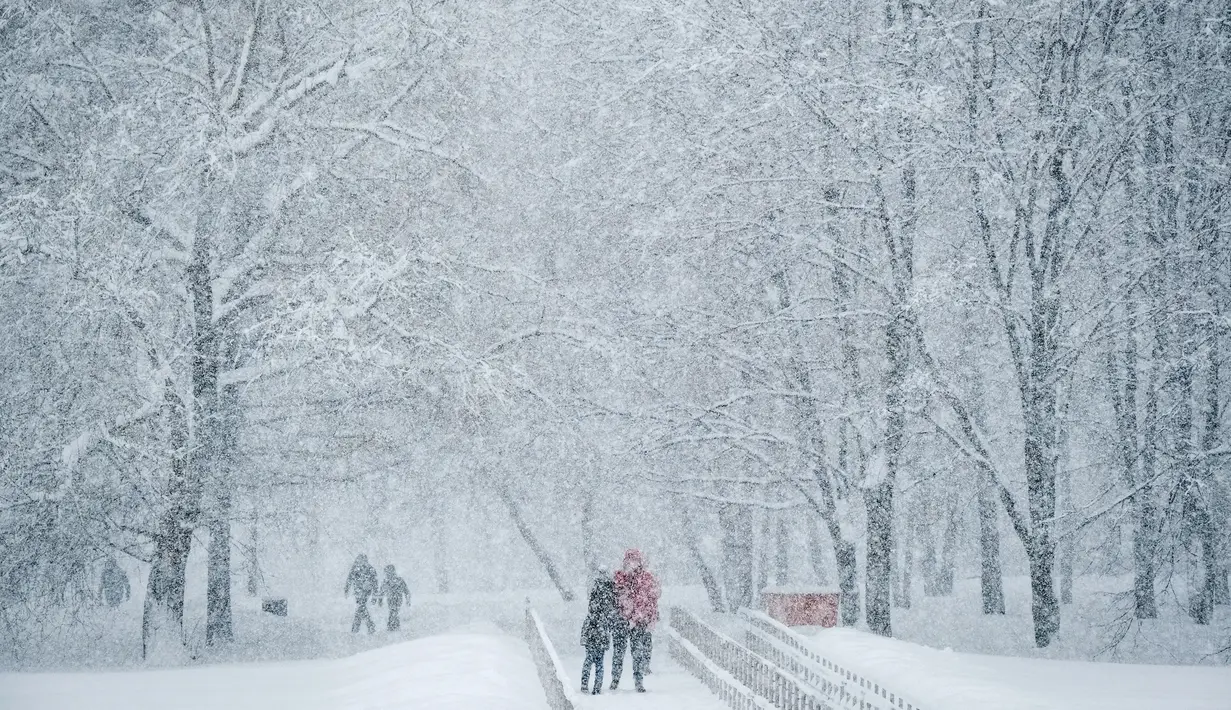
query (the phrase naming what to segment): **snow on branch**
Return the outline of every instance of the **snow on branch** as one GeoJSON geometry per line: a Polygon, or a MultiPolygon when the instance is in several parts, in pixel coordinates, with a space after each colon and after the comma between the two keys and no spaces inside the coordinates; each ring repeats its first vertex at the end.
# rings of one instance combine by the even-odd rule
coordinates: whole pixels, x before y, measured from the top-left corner
{"type": "Polygon", "coordinates": [[[462,162],[459,158],[440,151],[428,145],[429,141],[425,138],[387,122],[362,124],[336,121],[317,125],[323,128],[358,132],[368,134],[388,144],[407,150],[432,156],[456,167],[486,184],[488,181],[462,162]]]}
{"type": "Polygon", "coordinates": [[[558,337],[571,342],[585,349],[602,349],[602,343],[595,341],[588,340],[582,336],[577,335],[564,330],[536,327],[507,337],[491,346],[482,354],[482,359],[487,359],[503,353],[516,344],[535,338],[551,336],[558,337]]]}
{"type": "Polygon", "coordinates": [[[269,213],[267,224],[255,232],[245,245],[240,255],[216,277],[213,284],[214,312],[214,323],[223,317],[227,308],[224,300],[229,294],[236,281],[263,263],[261,253],[266,242],[272,234],[287,201],[316,179],[317,175],[316,169],[309,165],[286,187],[275,186],[266,196],[265,203],[269,213]]]}
{"type": "Polygon", "coordinates": [[[257,19],[261,10],[258,2],[253,11],[253,19],[248,28],[236,67],[236,75],[232,83],[231,91],[223,103],[222,109],[227,112],[234,107],[239,99],[245,78],[247,66],[252,45],[256,34],[257,24],[257,19]]]}
{"type": "Polygon", "coordinates": [[[158,401],[152,399],[133,412],[119,416],[109,423],[101,422],[82,431],[62,449],[60,457],[64,475],[58,487],[50,492],[34,494],[37,500],[61,500],[71,489],[76,480],[75,470],[82,459],[98,442],[111,441],[112,432],[126,428],[149,417],[158,411],[158,401]]]}
{"type": "Polygon", "coordinates": [[[265,94],[259,98],[241,114],[241,119],[238,123],[244,123],[272,101],[274,107],[256,129],[233,138],[231,142],[231,149],[237,155],[243,155],[262,143],[271,136],[278,119],[284,111],[290,108],[316,89],[327,84],[331,86],[335,85],[346,65],[349,52],[336,60],[331,60],[316,72],[300,76],[296,82],[279,95],[265,94]]]}

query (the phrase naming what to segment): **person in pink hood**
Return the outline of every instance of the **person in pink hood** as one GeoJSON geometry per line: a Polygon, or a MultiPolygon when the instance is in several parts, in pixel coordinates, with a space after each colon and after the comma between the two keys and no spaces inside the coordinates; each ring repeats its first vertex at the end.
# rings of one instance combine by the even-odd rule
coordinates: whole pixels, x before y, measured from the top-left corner
{"type": "Polygon", "coordinates": [[[613,636],[612,691],[617,688],[622,672],[625,645],[630,647],[633,663],[633,671],[637,692],[644,692],[643,677],[647,671],[652,645],[651,631],[658,618],[658,601],[661,591],[659,583],[652,573],[647,569],[644,557],[639,550],[630,549],[625,552],[622,568],[614,575],[617,607],[624,623],[618,624],[613,636]]]}

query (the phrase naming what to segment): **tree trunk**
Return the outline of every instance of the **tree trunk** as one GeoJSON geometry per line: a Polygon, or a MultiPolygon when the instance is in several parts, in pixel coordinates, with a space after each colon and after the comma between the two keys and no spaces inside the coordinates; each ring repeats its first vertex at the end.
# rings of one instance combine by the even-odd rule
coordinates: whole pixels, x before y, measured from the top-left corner
{"type": "Polygon", "coordinates": [[[979,506],[981,577],[981,593],[983,613],[987,615],[1005,615],[1005,607],[1000,557],[1000,541],[998,517],[998,507],[995,497],[995,485],[988,472],[980,472],[979,506]]]}
{"type": "Polygon", "coordinates": [[[830,584],[829,571],[819,536],[818,527],[815,520],[808,520],[804,525],[807,536],[808,556],[809,562],[813,570],[818,585],[823,586],[830,584]]]}
{"type": "Polygon", "coordinates": [[[582,558],[587,569],[591,569],[596,563],[594,544],[593,501],[593,494],[590,486],[584,486],[581,495],[581,506],[580,513],[581,517],[580,526],[582,553],[582,558]]]}
{"type": "Polygon", "coordinates": [[[901,560],[897,570],[898,582],[898,592],[896,596],[896,607],[906,609],[912,608],[912,589],[914,562],[914,546],[909,536],[900,536],[896,542],[901,549],[901,554],[894,557],[901,560]]]}
{"type": "Polygon", "coordinates": [[[775,542],[775,567],[774,582],[778,585],[785,585],[790,583],[790,530],[784,513],[779,513],[776,529],[775,542]]]}
{"type": "Polygon", "coordinates": [[[752,608],[755,594],[755,533],[751,514],[744,505],[724,504],[719,507],[719,517],[722,527],[726,599],[729,610],[733,612],[741,608],[752,608]]]}
{"type": "Polygon", "coordinates": [[[1055,549],[1050,530],[1050,523],[1055,513],[1055,461],[1044,451],[1051,451],[1049,426],[1055,423],[1037,415],[1034,422],[1028,422],[1026,446],[1027,480],[1031,526],[1031,534],[1026,549],[1029,561],[1032,597],[1032,619],[1034,624],[1036,645],[1040,648],[1048,646],[1059,629],[1059,606],[1055,594],[1053,576],[1055,549]]]}
{"type": "Polygon", "coordinates": [[[924,522],[917,527],[922,549],[922,557],[920,561],[921,571],[923,577],[924,595],[930,597],[939,596],[939,567],[930,523],[924,522]]]}
{"type": "Polygon", "coordinates": [[[188,424],[183,404],[169,379],[164,388],[164,410],[170,433],[171,469],[167,484],[166,509],[160,520],[155,550],[148,579],[142,619],[142,643],[143,659],[164,655],[173,660],[181,658],[184,654],[183,617],[187,561],[190,549],[193,529],[199,516],[200,484],[193,480],[188,462],[188,424]]]}
{"type": "MultiPolygon", "coordinates": [[[[1063,538],[1058,549],[1059,561],[1059,592],[1061,604],[1071,604],[1073,600],[1073,558],[1075,547],[1074,535],[1070,533],[1063,538]]],[[[1063,510],[1065,514],[1072,512],[1072,495],[1071,474],[1066,465],[1059,474],[1060,497],[1063,502],[1063,510]]],[[[1066,448],[1062,443],[1061,450],[1066,452],[1066,448]]],[[[1065,460],[1067,465],[1067,454],[1062,454],[1065,460]]],[[[1062,441],[1067,437],[1061,437],[1062,441]]]]}
{"type": "Polygon", "coordinates": [[[260,547],[259,514],[255,509],[252,516],[250,539],[250,545],[247,551],[246,569],[247,573],[246,590],[248,596],[253,597],[257,596],[262,585],[262,575],[260,569],[260,547]]]}
{"type": "MultiPolygon", "coordinates": [[[[1204,468],[1203,477],[1209,488],[1211,501],[1210,510],[1216,513],[1216,519],[1211,521],[1212,534],[1210,544],[1215,559],[1209,569],[1211,601],[1217,605],[1231,604],[1231,590],[1229,586],[1226,535],[1228,520],[1229,498],[1225,482],[1218,479],[1209,452],[1218,446],[1221,420],[1221,350],[1219,338],[1214,336],[1207,352],[1206,367],[1206,390],[1205,423],[1202,440],[1204,468]]],[[[1215,305],[1215,317],[1222,317],[1222,310],[1218,303],[1218,295],[1212,295],[1215,305]]]]}
{"type": "Polygon", "coordinates": [[[858,625],[860,612],[860,603],[858,585],[857,552],[855,543],[839,539],[835,544],[835,555],[839,578],[841,625],[852,627],[858,625]]]}
{"type": "Polygon", "coordinates": [[[866,619],[870,631],[885,636],[891,636],[891,562],[893,550],[894,516],[894,492],[899,464],[903,448],[905,425],[905,384],[909,360],[909,339],[913,331],[910,326],[907,300],[910,264],[896,262],[910,260],[910,249],[901,247],[895,260],[897,286],[895,312],[887,332],[887,357],[889,368],[886,380],[885,406],[888,414],[884,444],[884,469],[865,491],[865,504],[867,516],[867,541],[865,570],[866,602],[866,619]]]}
{"type": "MultiPolygon", "coordinates": [[[[204,402],[215,407],[198,429],[200,439],[208,440],[209,445],[201,447],[204,453],[199,464],[208,474],[207,479],[213,491],[209,522],[210,542],[208,553],[206,643],[212,645],[233,640],[232,614],[231,533],[235,472],[239,455],[240,407],[238,387],[232,385],[215,392],[214,396],[205,398],[204,402]]],[[[223,362],[232,367],[238,357],[239,335],[228,331],[214,368],[219,369],[223,362]]]]}
{"type": "Polygon", "coordinates": [[[883,482],[865,492],[868,535],[865,572],[866,606],[865,612],[869,630],[884,636],[891,636],[891,604],[890,591],[891,579],[890,572],[893,538],[893,485],[887,482],[883,482]]]}
{"type": "Polygon", "coordinates": [[[567,587],[551,557],[525,522],[518,504],[505,484],[492,478],[492,482],[498,496],[505,504],[516,527],[537,558],[564,601],[568,602],[573,600],[574,596],[573,592],[567,587]]]}
{"type": "Polygon", "coordinates": [[[449,535],[449,523],[446,517],[438,514],[433,527],[433,553],[437,593],[446,594],[450,592],[451,586],[449,565],[450,555],[448,547],[449,535]]]}
{"type": "Polygon", "coordinates": [[[219,501],[219,509],[209,525],[210,533],[210,541],[208,551],[206,643],[210,645],[233,640],[231,605],[231,542],[230,495],[224,495],[225,503],[219,501]]]}
{"type": "MultiPolygon", "coordinates": [[[[1156,329],[1149,370],[1143,416],[1143,439],[1140,454],[1140,481],[1135,480],[1137,492],[1134,497],[1134,510],[1136,521],[1133,539],[1135,616],[1139,619],[1152,619],[1158,616],[1155,587],[1158,534],[1160,523],[1152,480],[1157,476],[1157,448],[1160,442],[1159,431],[1159,391],[1162,386],[1161,370],[1162,348],[1156,329]]],[[[1134,376],[1128,382],[1132,385],[1131,392],[1137,390],[1134,376]]]]}
{"type": "Polygon", "coordinates": [[[771,512],[767,509],[760,511],[761,523],[760,533],[757,537],[756,571],[753,604],[760,607],[762,591],[768,586],[770,567],[770,551],[772,539],[771,512]]]}
{"type": "Polygon", "coordinates": [[[694,524],[688,513],[684,511],[682,522],[685,544],[692,559],[697,568],[712,611],[719,613],[726,611],[726,606],[720,582],[706,561],[701,551],[694,524]]]}

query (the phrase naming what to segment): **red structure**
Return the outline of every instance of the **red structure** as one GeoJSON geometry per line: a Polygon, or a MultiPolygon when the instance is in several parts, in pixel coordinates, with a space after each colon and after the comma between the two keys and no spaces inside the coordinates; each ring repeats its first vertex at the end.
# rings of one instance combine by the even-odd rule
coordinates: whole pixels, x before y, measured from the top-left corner
{"type": "Polygon", "coordinates": [[[835,627],[837,623],[840,594],[836,591],[817,589],[783,589],[771,588],[763,591],[761,597],[767,614],[772,618],[787,626],[818,626],[829,628],[835,627]]]}

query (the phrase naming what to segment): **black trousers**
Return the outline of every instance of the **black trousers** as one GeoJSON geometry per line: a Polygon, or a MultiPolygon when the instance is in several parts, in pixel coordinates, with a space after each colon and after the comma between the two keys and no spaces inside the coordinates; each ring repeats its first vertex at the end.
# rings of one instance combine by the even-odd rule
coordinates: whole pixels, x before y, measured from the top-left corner
{"type": "Polygon", "coordinates": [[[389,614],[387,624],[387,631],[397,631],[400,627],[400,619],[399,614],[400,610],[400,606],[389,605],[389,614]]]}
{"type": "Polygon", "coordinates": [[[362,602],[358,602],[352,626],[352,633],[358,633],[362,622],[366,626],[369,633],[375,633],[375,626],[370,616],[366,599],[362,602]]]}
{"type": "Polygon", "coordinates": [[[594,683],[593,687],[596,694],[601,687],[603,680],[605,648],[599,649],[587,650],[587,654],[583,666],[581,677],[581,686],[583,690],[587,689],[591,667],[594,667],[594,683]]]}
{"type": "Polygon", "coordinates": [[[639,627],[625,627],[621,625],[613,631],[612,687],[617,686],[622,676],[624,657],[626,648],[630,649],[633,662],[633,671],[635,682],[640,686],[652,652],[652,635],[648,629],[639,627]]]}

